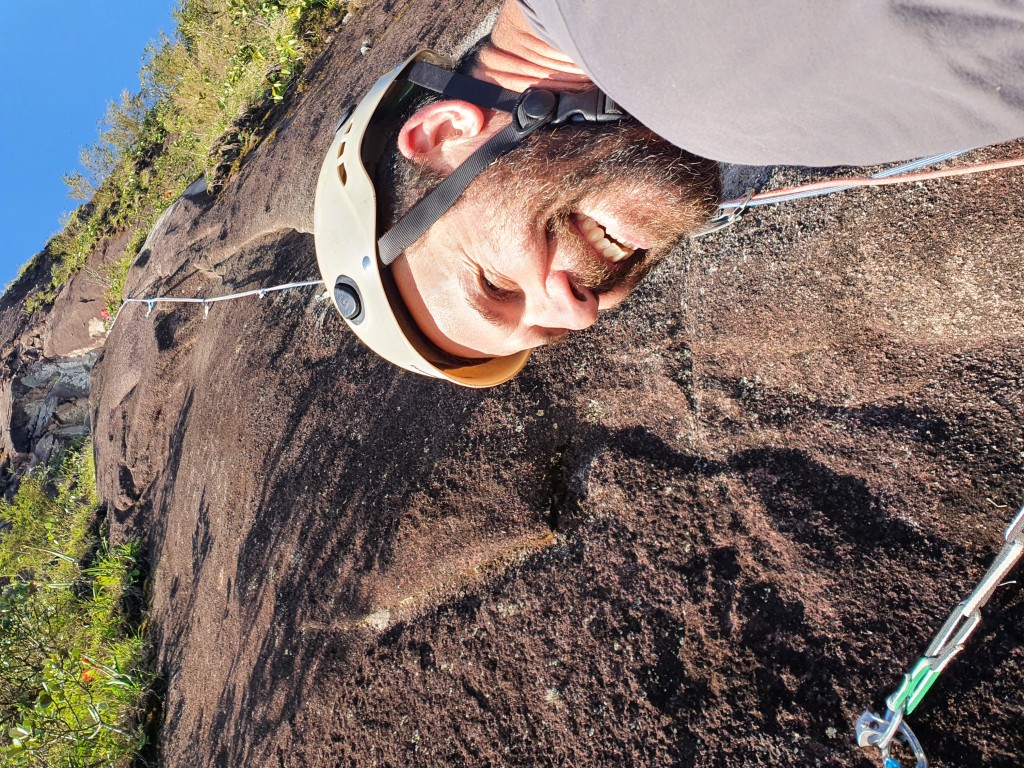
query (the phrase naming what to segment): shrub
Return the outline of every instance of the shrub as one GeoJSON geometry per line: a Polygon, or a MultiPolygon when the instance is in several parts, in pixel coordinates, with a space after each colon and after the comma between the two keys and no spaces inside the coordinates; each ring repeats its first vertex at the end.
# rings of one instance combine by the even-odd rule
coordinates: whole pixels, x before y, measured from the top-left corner
{"type": "Polygon", "coordinates": [[[12,503],[0,502],[0,753],[4,766],[129,766],[148,740],[140,716],[154,676],[148,668],[145,642],[122,607],[130,600],[139,605],[139,544],[135,540],[112,548],[97,536],[97,507],[91,445],[86,444],[68,453],[54,479],[41,470],[24,477],[12,503]]]}

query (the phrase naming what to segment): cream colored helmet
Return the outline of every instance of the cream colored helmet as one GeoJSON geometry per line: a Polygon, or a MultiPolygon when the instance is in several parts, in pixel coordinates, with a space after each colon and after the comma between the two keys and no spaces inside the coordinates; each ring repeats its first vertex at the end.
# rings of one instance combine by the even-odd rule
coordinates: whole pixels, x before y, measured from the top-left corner
{"type": "Polygon", "coordinates": [[[495,160],[515,148],[539,128],[573,122],[605,123],[621,120],[626,114],[596,87],[582,93],[556,94],[537,87],[518,93],[453,72],[451,60],[423,49],[378,81],[358,105],[343,116],[320,171],[314,209],[314,237],[320,272],[337,308],[360,340],[383,358],[407,370],[470,387],[491,387],[513,378],[525,365],[531,352],[527,350],[501,357],[468,361],[448,355],[429,342],[410,317],[390,274],[389,265],[458,200],[465,188],[495,160]],[[385,149],[386,126],[405,111],[417,86],[451,98],[463,99],[484,108],[507,111],[513,119],[416,204],[389,231],[381,233],[373,177],[385,149]]]}
{"type": "Polygon", "coordinates": [[[527,364],[529,349],[509,356],[472,361],[449,362],[448,357],[426,340],[406,311],[386,265],[379,259],[377,202],[372,173],[384,147],[379,147],[372,158],[363,150],[367,131],[381,121],[381,113],[401,112],[407,101],[409,85],[400,79],[404,71],[418,61],[450,67],[452,63],[431,51],[421,51],[381,79],[339,125],[320,172],[314,208],[314,238],[320,272],[336,306],[358,338],[381,357],[404,369],[469,387],[491,387],[513,378],[527,364]]]}

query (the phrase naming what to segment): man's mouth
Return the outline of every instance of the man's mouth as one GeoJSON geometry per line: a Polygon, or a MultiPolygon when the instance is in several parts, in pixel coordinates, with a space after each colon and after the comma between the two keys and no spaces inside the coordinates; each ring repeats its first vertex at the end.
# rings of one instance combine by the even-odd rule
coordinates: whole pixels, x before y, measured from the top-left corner
{"type": "Polygon", "coordinates": [[[573,212],[572,218],[585,240],[602,256],[609,262],[618,263],[632,256],[638,251],[640,247],[630,242],[620,233],[614,230],[615,224],[604,224],[581,212],[573,212]]]}

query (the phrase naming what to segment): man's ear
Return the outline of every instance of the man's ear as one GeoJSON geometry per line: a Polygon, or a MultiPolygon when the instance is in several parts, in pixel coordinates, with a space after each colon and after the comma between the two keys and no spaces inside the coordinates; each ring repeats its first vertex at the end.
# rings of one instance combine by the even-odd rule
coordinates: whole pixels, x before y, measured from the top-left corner
{"type": "Polygon", "coordinates": [[[428,164],[433,170],[446,176],[452,172],[477,148],[501,128],[482,109],[471,103],[459,100],[443,100],[429,105],[417,111],[401,128],[398,138],[398,150],[407,158],[415,162],[428,164]]]}

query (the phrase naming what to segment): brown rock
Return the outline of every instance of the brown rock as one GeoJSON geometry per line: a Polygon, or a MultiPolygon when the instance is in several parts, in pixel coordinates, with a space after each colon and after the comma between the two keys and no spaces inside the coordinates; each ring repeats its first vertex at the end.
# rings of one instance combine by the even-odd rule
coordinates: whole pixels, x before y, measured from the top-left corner
{"type": "Polygon", "coordinates": [[[44,357],[51,359],[61,357],[78,355],[102,346],[106,336],[106,327],[101,316],[105,304],[104,273],[110,263],[122,256],[130,236],[129,231],[104,241],[88,260],[86,266],[71,279],[60,292],[42,327],[42,350],[44,357]]]}

